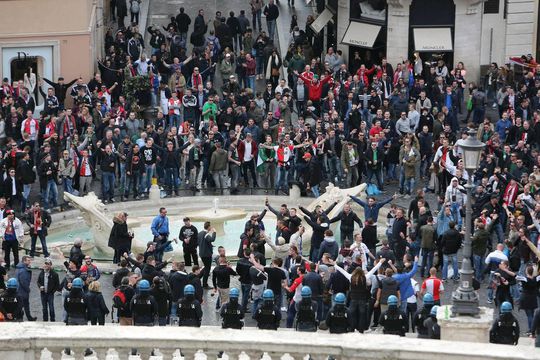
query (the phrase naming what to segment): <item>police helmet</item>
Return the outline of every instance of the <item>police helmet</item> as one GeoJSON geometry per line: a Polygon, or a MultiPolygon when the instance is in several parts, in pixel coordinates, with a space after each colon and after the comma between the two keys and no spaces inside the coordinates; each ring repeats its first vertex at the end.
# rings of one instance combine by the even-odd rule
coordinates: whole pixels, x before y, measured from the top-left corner
{"type": "Polygon", "coordinates": [[[239,290],[236,288],[231,288],[229,294],[230,298],[238,298],[239,296],[239,290]]]}
{"type": "Polygon", "coordinates": [[[265,289],[263,293],[263,300],[273,300],[274,298],[274,294],[272,290],[270,289],[265,289]]]}
{"type": "Polygon", "coordinates": [[[139,281],[138,285],[137,286],[140,292],[145,292],[150,290],[150,285],[148,281],[143,279],[144,280],[139,281]]]}
{"type": "Polygon", "coordinates": [[[303,286],[301,290],[301,296],[304,298],[310,297],[312,296],[312,292],[310,287],[308,286],[303,286]]]}
{"type": "Polygon", "coordinates": [[[184,287],[184,295],[194,295],[195,293],[195,289],[193,285],[189,284],[184,287]]]}
{"type": "Polygon", "coordinates": [[[428,293],[426,293],[423,297],[423,303],[426,305],[433,305],[434,303],[434,299],[432,294],[428,293]]]}
{"type": "Polygon", "coordinates": [[[512,306],[510,302],[509,302],[506,301],[501,304],[500,311],[502,313],[508,313],[512,312],[512,306]]]}
{"type": "Polygon", "coordinates": [[[83,280],[80,278],[75,278],[72,282],[72,288],[77,289],[82,289],[83,287],[83,280]]]}
{"type": "Polygon", "coordinates": [[[342,293],[338,293],[337,295],[336,293],[335,300],[334,298],[336,304],[345,304],[346,298],[346,296],[342,293]]]}
{"type": "Polygon", "coordinates": [[[387,300],[387,305],[390,306],[397,306],[398,302],[398,300],[396,296],[394,295],[390,295],[387,300]]]}
{"type": "Polygon", "coordinates": [[[10,278],[6,283],[6,287],[9,289],[17,289],[18,287],[18,282],[16,278],[10,278]]]}
{"type": "Polygon", "coordinates": [[[437,315],[437,312],[439,308],[440,307],[436,305],[432,307],[430,311],[430,315],[435,316],[437,315]]]}

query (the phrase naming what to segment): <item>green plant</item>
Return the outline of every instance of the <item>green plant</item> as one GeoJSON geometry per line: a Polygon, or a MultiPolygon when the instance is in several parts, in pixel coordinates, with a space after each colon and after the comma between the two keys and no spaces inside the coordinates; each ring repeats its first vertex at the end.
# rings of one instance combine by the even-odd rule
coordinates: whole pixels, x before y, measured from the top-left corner
{"type": "Polygon", "coordinates": [[[133,104],[137,103],[141,105],[146,105],[145,103],[149,96],[152,88],[151,86],[150,79],[148,76],[139,75],[137,76],[127,78],[124,82],[124,92],[126,96],[127,101],[133,104]]]}

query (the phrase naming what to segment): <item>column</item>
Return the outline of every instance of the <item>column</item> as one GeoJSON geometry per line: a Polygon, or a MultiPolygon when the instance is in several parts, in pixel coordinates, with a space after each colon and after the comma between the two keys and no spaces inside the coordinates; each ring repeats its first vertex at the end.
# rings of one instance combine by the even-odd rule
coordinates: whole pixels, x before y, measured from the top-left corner
{"type": "Polygon", "coordinates": [[[456,6],[454,36],[454,64],[460,61],[464,62],[467,73],[466,78],[468,82],[473,81],[478,82],[480,75],[480,56],[481,40],[482,18],[482,1],[476,0],[454,0],[456,6]]]}
{"type": "Polygon", "coordinates": [[[388,0],[387,45],[386,53],[388,62],[394,67],[404,59],[408,58],[409,44],[409,21],[410,7],[412,0],[388,0]]]}
{"type": "Polygon", "coordinates": [[[337,48],[342,51],[342,57],[346,63],[348,63],[349,55],[349,45],[342,45],[341,42],[344,36],[350,20],[350,0],[338,0],[337,19],[337,36],[336,40],[337,48]]]}

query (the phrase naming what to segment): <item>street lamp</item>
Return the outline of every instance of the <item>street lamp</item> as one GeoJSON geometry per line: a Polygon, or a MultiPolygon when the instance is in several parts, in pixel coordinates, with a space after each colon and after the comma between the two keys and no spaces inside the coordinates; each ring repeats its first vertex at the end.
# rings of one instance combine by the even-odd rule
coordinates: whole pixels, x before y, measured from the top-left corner
{"type": "Polygon", "coordinates": [[[467,194],[465,224],[465,232],[463,252],[463,259],[460,274],[460,284],[457,290],[452,293],[452,315],[465,315],[476,316],[480,313],[478,296],[472,286],[472,281],[474,270],[471,263],[472,249],[471,234],[472,212],[471,202],[473,185],[472,180],[472,173],[477,170],[480,160],[480,156],[485,145],[476,138],[476,130],[469,130],[467,139],[457,141],[456,145],[462,149],[464,167],[467,171],[468,175],[468,180],[465,186],[467,194]]]}

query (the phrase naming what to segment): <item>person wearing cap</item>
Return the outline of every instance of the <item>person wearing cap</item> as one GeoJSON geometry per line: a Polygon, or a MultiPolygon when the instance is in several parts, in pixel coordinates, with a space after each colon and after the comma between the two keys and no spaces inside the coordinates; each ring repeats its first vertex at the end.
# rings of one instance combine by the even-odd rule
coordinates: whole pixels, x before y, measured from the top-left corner
{"type": "Polygon", "coordinates": [[[17,218],[16,219],[14,210],[6,210],[4,219],[0,223],[0,238],[2,241],[2,248],[4,252],[4,261],[6,265],[6,269],[10,267],[10,255],[13,251],[14,265],[15,267],[19,262],[19,243],[23,243],[24,233],[23,223],[17,218]]]}
{"type": "Polygon", "coordinates": [[[52,259],[46,258],[43,266],[38,276],[37,283],[40,293],[42,307],[43,321],[47,322],[48,321],[55,322],[54,296],[60,287],[59,275],[52,269],[52,259]]]}
{"type": "Polygon", "coordinates": [[[228,157],[228,152],[222,147],[222,143],[218,140],[215,144],[215,149],[211,156],[208,172],[213,176],[215,187],[218,193],[228,188],[229,177],[227,173],[228,157]]]}

